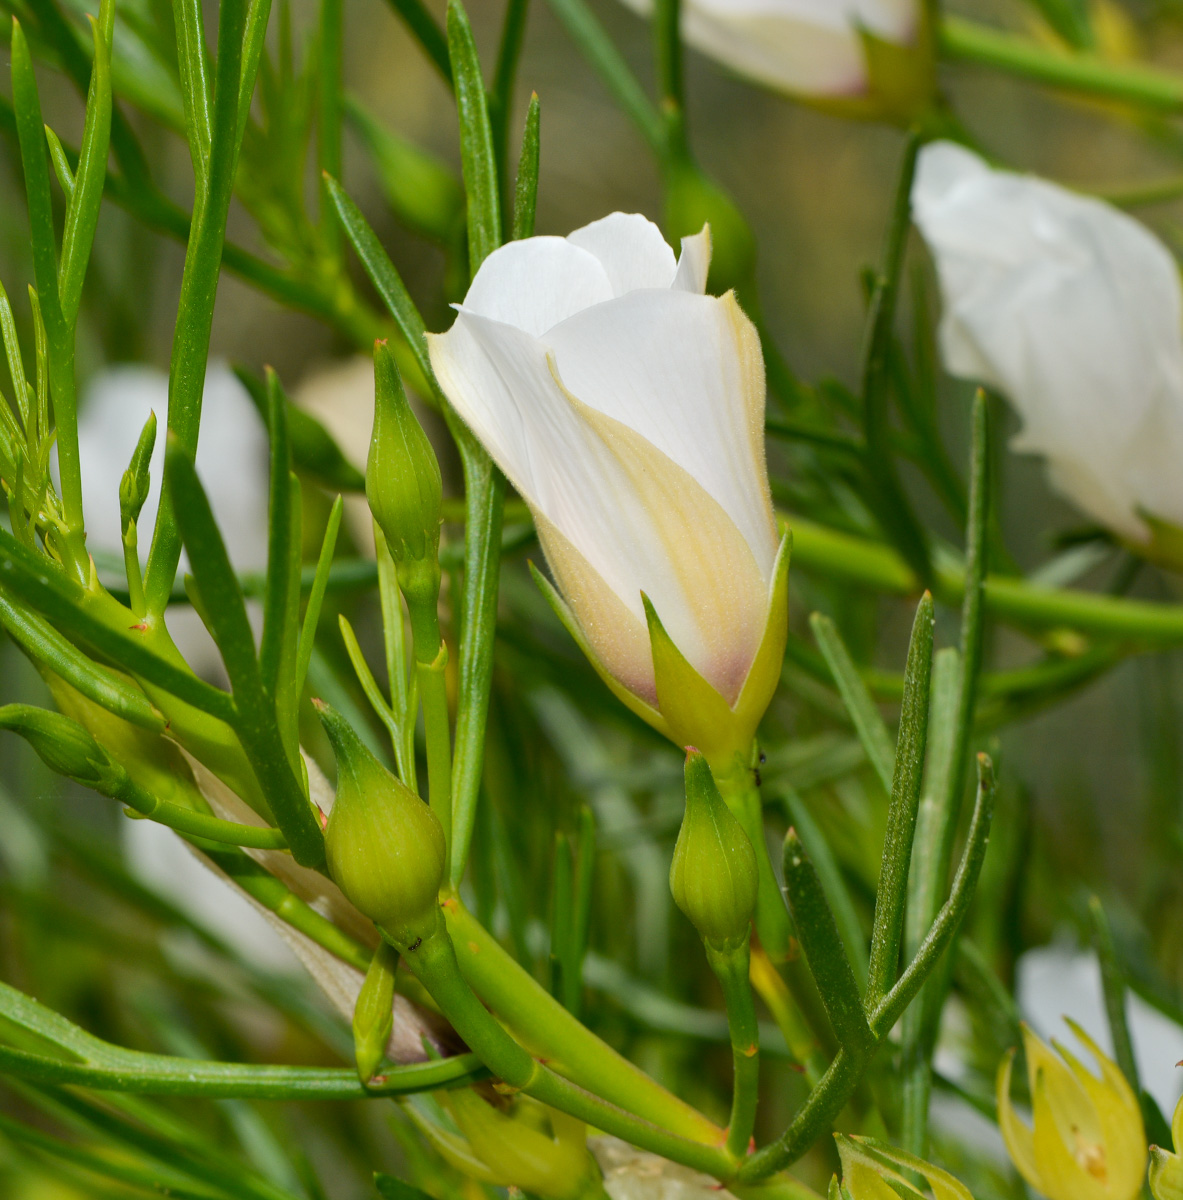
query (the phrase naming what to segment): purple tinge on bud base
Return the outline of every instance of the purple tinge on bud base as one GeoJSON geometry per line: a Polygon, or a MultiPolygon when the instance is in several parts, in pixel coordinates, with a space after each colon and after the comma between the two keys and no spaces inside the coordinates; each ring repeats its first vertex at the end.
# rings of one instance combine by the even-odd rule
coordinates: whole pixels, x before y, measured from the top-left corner
{"type": "Polygon", "coordinates": [[[779,676],[788,617],[784,581],[788,558],[773,516],[764,452],[764,372],[758,334],[731,294],[719,298],[703,294],[710,260],[709,230],[683,240],[679,261],[651,221],[617,212],[564,238],[538,237],[507,244],[484,261],[449,333],[430,337],[432,366],[448,398],[530,506],[558,589],[547,593],[593,663],[623,702],[682,745],[693,742],[711,758],[745,750],[779,676]]]}

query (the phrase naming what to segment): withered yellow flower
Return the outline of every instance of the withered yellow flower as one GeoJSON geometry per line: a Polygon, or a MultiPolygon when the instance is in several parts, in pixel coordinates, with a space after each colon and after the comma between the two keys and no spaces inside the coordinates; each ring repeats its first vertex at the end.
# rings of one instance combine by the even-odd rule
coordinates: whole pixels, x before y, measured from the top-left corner
{"type": "Polygon", "coordinates": [[[1092,1054],[1101,1076],[1094,1075],[1068,1049],[1054,1042],[1055,1051],[1024,1025],[1023,1034],[1033,1110],[1032,1127],[1021,1120],[1010,1098],[1014,1049],[1005,1057],[998,1073],[997,1092],[1000,1128],[1012,1160],[1026,1181],[1050,1200],[1133,1200],[1140,1193],[1149,1155],[1138,1099],[1119,1069],[1075,1023],[1067,1021],[1074,1034],[1092,1054]]]}

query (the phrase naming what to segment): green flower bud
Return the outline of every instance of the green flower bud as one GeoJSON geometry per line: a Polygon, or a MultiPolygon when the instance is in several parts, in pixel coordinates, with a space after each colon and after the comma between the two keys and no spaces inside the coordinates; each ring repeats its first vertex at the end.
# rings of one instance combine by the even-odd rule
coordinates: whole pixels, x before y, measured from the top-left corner
{"type": "Polygon", "coordinates": [[[0,708],[0,728],[6,728],[22,736],[51,770],[85,785],[107,793],[116,786],[123,773],[93,737],[78,723],[58,713],[23,704],[13,704],[0,708]]]}
{"type": "Polygon", "coordinates": [[[370,508],[396,564],[437,559],[442,507],[442,484],[439,466],[432,445],[412,412],[392,354],[385,340],[375,342],[375,414],[366,474],[366,491],[370,508]]]}
{"type": "Polygon", "coordinates": [[[723,801],[704,756],[691,746],[687,751],[685,770],[686,810],[671,864],[670,885],[675,902],[710,948],[725,951],[744,944],[756,906],[758,871],[756,854],[741,825],[723,801]]]}
{"type": "Polygon", "coordinates": [[[393,1006],[398,952],[383,940],[375,951],[355,1006],[352,1025],[356,1063],[359,1077],[364,1084],[371,1080],[385,1055],[393,1027],[393,1006]]]}
{"type": "Polygon", "coordinates": [[[328,872],[348,899],[381,929],[399,949],[411,950],[436,929],[439,920],[438,893],[444,877],[446,847],[440,822],[427,805],[377,761],[341,715],[327,705],[317,701],[318,711],[336,756],[338,775],[336,798],[325,831],[328,872]]]}
{"type": "Polygon", "coordinates": [[[1150,1149],[1150,1163],[1148,1180],[1151,1193],[1155,1200],[1183,1200],[1183,1160],[1177,1155],[1153,1145],[1150,1149]]]}
{"type": "Polygon", "coordinates": [[[157,421],[154,412],[149,414],[133,453],[131,461],[121,480],[119,491],[122,535],[127,535],[130,524],[137,521],[148,494],[150,483],[150,462],[157,431],[157,421]]]}
{"type": "Polygon", "coordinates": [[[711,261],[707,290],[718,295],[735,288],[745,306],[751,302],[755,279],[756,243],[750,227],[731,197],[705,175],[691,160],[678,160],[670,166],[665,180],[664,231],[676,246],[682,237],[699,233],[705,225],[709,225],[711,238],[711,261]]]}

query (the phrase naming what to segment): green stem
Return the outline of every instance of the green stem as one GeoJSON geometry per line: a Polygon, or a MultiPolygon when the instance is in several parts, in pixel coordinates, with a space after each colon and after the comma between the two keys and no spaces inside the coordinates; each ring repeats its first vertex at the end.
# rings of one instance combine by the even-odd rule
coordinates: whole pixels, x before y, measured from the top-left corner
{"type": "Polygon", "coordinates": [[[1030,81],[1095,97],[1128,102],[1139,107],[1161,112],[1183,111],[1183,76],[1140,64],[1115,63],[1091,54],[1057,52],[1019,36],[952,16],[944,18],[939,27],[939,49],[945,57],[997,69],[1030,81]]]}
{"type": "Polygon", "coordinates": [[[452,776],[449,719],[445,672],[448,657],[446,645],[441,640],[435,659],[429,663],[417,660],[417,674],[424,715],[428,775],[429,801],[443,828],[446,844],[450,845],[452,836],[452,776]]]}
{"type": "Polygon", "coordinates": [[[818,1048],[831,1041],[829,1027],[809,970],[797,951],[794,940],[792,922],[770,858],[764,824],[762,803],[754,771],[736,762],[730,771],[714,771],[715,779],[725,803],[744,829],[756,853],[759,873],[755,927],[762,948],[784,977],[794,1002],[813,1034],[814,1046],[810,1059],[818,1053],[818,1048]]]}
{"type": "Polygon", "coordinates": [[[750,953],[750,977],[753,987],[764,1003],[785,1040],[791,1055],[802,1069],[807,1083],[813,1089],[825,1074],[827,1064],[817,1040],[805,1022],[782,976],[761,947],[757,947],[750,953]]]}
{"type": "Polygon", "coordinates": [[[708,960],[722,988],[727,1014],[733,1057],[733,1092],[731,1114],[727,1132],[726,1151],[740,1160],[747,1154],[754,1128],[759,1088],[759,1034],[749,974],[750,947],[746,939],[740,948],[728,951],[716,950],[708,944],[706,948],[708,960]]]}
{"type": "MultiPolygon", "coordinates": [[[[1100,593],[1039,586],[1011,576],[989,576],[984,583],[983,602],[986,613],[1020,627],[1035,629],[1068,628],[1091,636],[1122,639],[1154,647],[1183,644],[1183,605],[1158,603],[1100,593]]],[[[794,514],[785,514],[793,533],[793,566],[867,589],[902,595],[920,595],[922,588],[919,579],[896,552],[883,543],[829,528],[794,514]]],[[[933,593],[939,602],[948,606],[959,605],[964,597],[966,582],[964,567],[944,563],[935,565],[933,593]]]]}
{"type": "Polygon", "coordinates": [[[455,897],[447,897],[442,906],[462,972],[477,994],[519,1039],[554,1070],[623,1109],[681,1136],[711,1146],[721,1145],[724,1135],[720,1128],[672,1094],[588,1030],[515,961],[455,897]]]}
{"type": "Polygon", "coordinates": [[[542,1102],[642,1148],[725,1180],[735,1173],[735,1162],[724,1149],[672,1133],[604,1100],[558,1074],[550,1065],[544,1065],[513,1039],[472,990],[460,968],[446,924],[441,920],[436,931],[414,946],[399,946],[406,966],[427,989],[462,1039],[504,1083],[542,1102]]]}

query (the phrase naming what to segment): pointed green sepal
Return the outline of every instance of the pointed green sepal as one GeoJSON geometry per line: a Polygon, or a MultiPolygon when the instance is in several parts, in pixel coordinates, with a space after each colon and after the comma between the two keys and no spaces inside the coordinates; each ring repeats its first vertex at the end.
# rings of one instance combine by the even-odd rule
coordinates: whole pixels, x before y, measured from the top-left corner
{"type": "Polygon", "coordinates": [[[395,949],[383,940],[375,951],[354,1009],[352,1024],[356,1065],[361,1083],[366,1084],[373,1078],[385,1055],[393,1027],[393,1008],[395,988],[395,977],[399,956],[395,949]]]}

